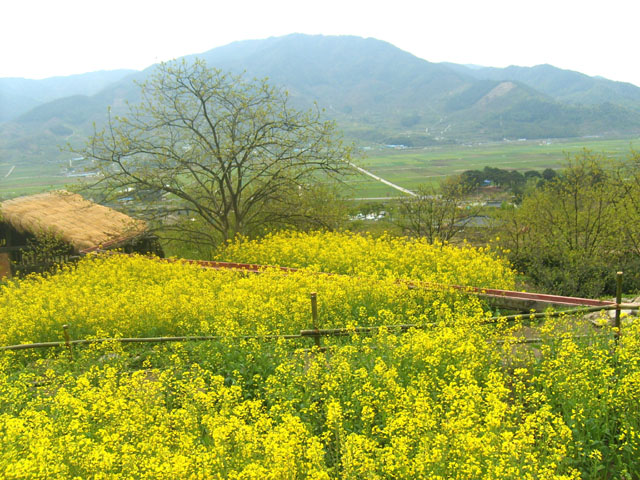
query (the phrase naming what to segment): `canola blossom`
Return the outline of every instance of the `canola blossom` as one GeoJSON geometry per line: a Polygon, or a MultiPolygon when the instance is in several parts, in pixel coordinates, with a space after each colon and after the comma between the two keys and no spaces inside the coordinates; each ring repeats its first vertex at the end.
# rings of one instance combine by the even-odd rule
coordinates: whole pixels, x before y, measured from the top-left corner
{"type": "Polygon", "coordinates": [[[356,326],[386,325],[396,323],[423,324],[435,319],[435,301],[462,301],[465,295],[440,289],[413,289],[391,277],[364,280],[360,278],[340,275],[321,275],[308,271],[285,273],[271,268],[258,275],[232,271],[207,270],[195,265],[163,262],[138,256],[117,256],[88,258],[72,268],[66,267],[50,278],[35,277],[2,288],[0,298],[3,327],[0,331],[0,345],[61,340],[63,324],[69,325],[69,332],[76,339],[100,334],[108,336],[222,335],[226,336],[292,334],[311,327],[310,292],[316,292],[319,299],[320,328],[356,326]]]}
{"type": "Polygon", "coordinates": [[[230,242],[219,251],[217,258],[221,260],[292,267],[307,267],[317,271],[354,275],[398,278],[444,285],[455,285],[491,288],[512,288],[514,284],[514,273],[503,260],[496,258],[488,248],[460,247],[447,244],[430,244],[422,238],[395,237],[386,234],[379,237],[343,232],[315,232],[307,233],[286,231],[270,234],[260,240],[250,240],[243,238],[230,242]]]}
{"type": "Polygon", "coordinates": [[[73,338],[173,335],[217,335],[215,341],[127,345],[112,341],[82,347],[0,352],[0,473],[6,479],[183,479],[417,479],[564,479],[637,478],[640,474],[640,325],[627,321],[618,344],[609,327],[589,331],[580,320],[568,318],[486,324],[490,313],[478,298],[445,289],[412,289],[397,279],[503,288],[513,287],[513,272],[488,252],[469,248],[433,247],[412,240],[317,233],[272,235],[262,242],[245,240],[228,245],[228,260],[307,267],[292,275],[271,268],[258,275],[213,270],[133,256],[92,257],[47,277],[35,276],[0,287],[0,344],[61,340],[61,324],[68,324],[73,338]],[[265,338],[260,335],[291,334],[310,327],[309,292],[318,293],[320,328],[350,328],[349,336],[322,338],[322,350],[310,338],[265,338]],[[383,328],[369,335],[355,333],[355,326],[392,325],[410,322],[420,327],[406,331],[383,328]],[[530,329],[542,340],[534,345],[516,343],[530,329]],[[318,275],[317,270],[351,275],[318,275]],[[364,261],[360,254],[367,249],[372,254],[364,261]],[[329,251],[343,252],[334,260],[329,251]]]}

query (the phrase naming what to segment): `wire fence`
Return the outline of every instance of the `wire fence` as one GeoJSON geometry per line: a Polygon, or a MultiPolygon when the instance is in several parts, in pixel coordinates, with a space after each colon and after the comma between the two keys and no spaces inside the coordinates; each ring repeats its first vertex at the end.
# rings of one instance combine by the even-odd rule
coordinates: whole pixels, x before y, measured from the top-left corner
{"type": "MultiPolygon", "coordinates": [[[[297,334],[249,335],[230,336],[226,335],[198,336],[172,336],[131,338],[123,337],[84,339],[71,340],[67,325],[62,326],[64,341],[46,342],[1,346],[0,351],[14,351],[65,347],[71,352],[73,347],[111,342],[124,344],[139,343],[152,343],[244,340],[286,340],[312,338],[316,347],[322,348],[321,337],[351,336],[357,334],[370,334],[384,330],[397,330],[405,332],[411,329],[423,329],[433,327],[436,323],[420,324],[404,324],[322,329],[318,328],[317,293],[310,293],[312,328],[300,330],[297,334]]],[[[525,320],[536,320],[567,316],[578,316],[591,312],[616,310],[614,334],[617,340],[621,334],[620,325],[620,310],[638,310],[640,305],[633,303],[615,303],[609,305],[585,307],[573,309],[491,317],[483,321],[484,324],[496,324],[500,322],[509,322],[525,320]]],[[[544,342],[541,338],[523,338],[508,341],[515,344],[522,343],[527,344],[544,342]]],[[[583,338],[589,335],[573,335],[574,338],[583,338]]],[[[508,340],[496,339],[496,343],[503,343],[508,340]]],[[[620,301],[620,294],[616,300],[620,301]]]]}
{"type": "MultiPolygon", "coordinates": [[[[490,300],[506,300],[520,304],[519,311],[525,311],[525,306],[540,305],[570,307],[579,307],[570,309],[541,312],[531,311],[514,315],[488,317],[483,323],[490,324],[528,319],[535,320],[571,315],[582,315],[592,312],[615,310],[614,325],[614,334],[617,342],[621,334],[620,314],[622,310],[638,310],[640,304],[630,303],[622,303],[622,272],[617,272],[616,277],[617,292],[615,302],[611,301],[526,292],[511,291],[470,286],[446,285],[398,280],[410,289],[447,290],[483,297],[490,300]]],[[[317,293],[310,293],[312,328],[294,334],[254,335],[230,336],[219,335],[211,336],[174,336],[130,338],[104,338],[71,340],[67,325],[62,325],[64,341],[36,343],[0,346],[0,351],[12,351],[60,347],[64,346],[71,351],[73,346],[78,346],[110,342],[121,343],[151,343],[254,339],[267,340],[313,338],[316,346],[321,348],[321,338],[327,336],[347,336],[355,334],[376,332],[382,329],[406,331],[410,329],[422,329],[433,325],[409,324],[346,328],[318,329],[317,293]]],[[[229,262],[177,259],[153,258],[158,261],[174,263],[179,262],[197,265],[204,268],[239,271],[256,274],[275,268],[285,274],[297,272],[298,268],[229,262]]],[[[540,343],[543,339],[523,338],[512,343],[540,343]]],[[[114,255],[129,255],[124,253],[99,249],[94,253],[104,253],[114,255]]],[[[320,275],[338,275],[333,273],[315,272],[320,275]]]]}

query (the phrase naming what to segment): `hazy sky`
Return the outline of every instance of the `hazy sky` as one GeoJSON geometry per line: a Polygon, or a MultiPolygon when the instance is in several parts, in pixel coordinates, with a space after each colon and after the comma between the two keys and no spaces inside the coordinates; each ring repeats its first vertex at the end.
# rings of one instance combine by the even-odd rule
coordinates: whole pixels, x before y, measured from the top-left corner
{"type": "Polygon", "coordinates": [[[640,3],[636,0],[536,0],[414,0],[366,0],[263,0],[259,1],[227,0],[151,0],[45,0],[7,0],[0,7],[0,77],[13,76],[39,78],[121,68],[142,69],[156,62],[211,49],[238,40],[264,38],[297,32],[329,35],[346,34],[378,38],[431,62],[447,61],[501,67],[512,65],[532,66],[543,63],[640,85],[640,30],[638,26],[640,3]]]}

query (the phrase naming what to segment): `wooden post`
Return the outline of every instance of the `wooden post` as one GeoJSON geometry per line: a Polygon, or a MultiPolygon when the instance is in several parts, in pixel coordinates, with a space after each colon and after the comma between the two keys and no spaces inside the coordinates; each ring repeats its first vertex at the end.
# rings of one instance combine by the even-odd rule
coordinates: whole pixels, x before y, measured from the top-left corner
{"type": "Polygon", "coordinates": [[[621,309],[620,305],[622,300],[622,278],[623,272],[618,271],[616,275],[616,299],[615,320],[614,325],[616,329],[616,340],[620,339],[621,331],[621,323],[620,319],[621,315],[621,309]]]}
{"type": "Polygon", "coordinates": [[[73,356],[72,347],[70,343],[70,337],[68,331],[68,326],[69,325],[65,324],[61,327],[63,328],[63,333],[65,341],[65,344],[71,356],[73,356]]]}
{"type": "Polygon", "coordinates": [[[321,347],[318,325],[317,297],[317,293],[315,292],[310,294],[311,301],[312,313],[313,328],[316,334],[314,337],[316,347],[321,347]]]}
{"type": "Polygon", "coordinates": [[[11,267],[11,263],[10,258],[8,253],[0,253],[0,281],[4,278],[12,278],[11,267]]]}

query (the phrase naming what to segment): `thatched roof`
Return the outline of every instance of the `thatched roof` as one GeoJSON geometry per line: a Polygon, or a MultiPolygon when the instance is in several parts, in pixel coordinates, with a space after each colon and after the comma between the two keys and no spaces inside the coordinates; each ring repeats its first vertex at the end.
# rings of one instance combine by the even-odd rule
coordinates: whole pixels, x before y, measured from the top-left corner
{"type": "Polygon", "coordinates": [[[55,235],[71,245],[78,252],[102,246],[114,246],[129,241],[145,232],[148,227],[144,221],[134,219],[110,208],[83,199],[80,195],[62,191],[56,191],[11,199],[0,203],[0,221],[7,223],[20,232],[36,234],[49,233],[55,235]]]}

